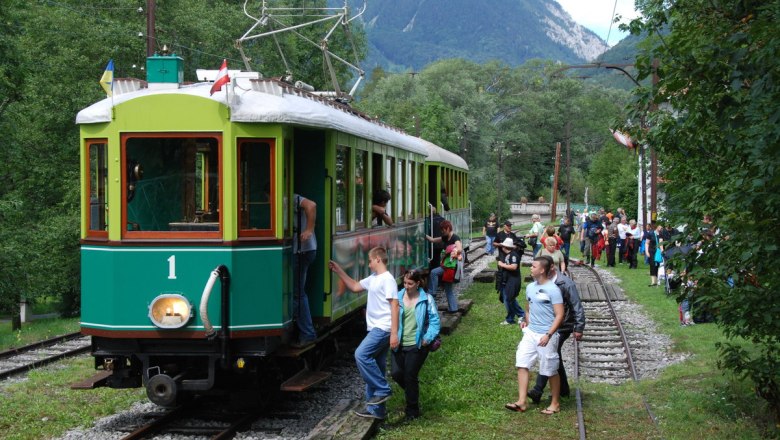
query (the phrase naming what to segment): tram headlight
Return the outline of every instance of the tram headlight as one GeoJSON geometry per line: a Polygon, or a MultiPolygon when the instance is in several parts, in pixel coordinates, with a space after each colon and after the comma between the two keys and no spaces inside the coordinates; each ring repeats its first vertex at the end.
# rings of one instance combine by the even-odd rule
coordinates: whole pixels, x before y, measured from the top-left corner
{"type": "Polygon", "coordinates": [[[178,294],[162,294],[155,298],[149,306],[149,317],[155,326],[165,329],[171,329],[180,328],[186,325],[192,316],[192,306],[188,300],[183,296],[178,294]]]}

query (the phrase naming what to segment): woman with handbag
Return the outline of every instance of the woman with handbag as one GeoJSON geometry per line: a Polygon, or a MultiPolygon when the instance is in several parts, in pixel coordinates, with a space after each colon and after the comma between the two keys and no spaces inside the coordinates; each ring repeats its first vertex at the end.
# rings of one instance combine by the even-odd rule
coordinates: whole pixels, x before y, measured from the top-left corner
{"type": "Polygon", "coordinates": [[[650,271],[650,277],[651,281],[648,287],[658,286],[658,276],[659,264],[663,261],[661,244],[664,240],[658,238],[663,228],[659,225],[655,225],[655,229],[646,234],[645,245],[645,255],[649,261],[650,271]]]}
{"type": "Polygon", "coordinates": [[[391,373],[392,377],[404,391],[406,400],[405,413],[407,421],[420,416],[419,395],[419,373],[430,351],[435,351],[440,344],[439,333],[440,326],[437,308],[434,298],[426,293],[422,286],[422,275],[417,271],[413,270],[406,273],[404,277],[404,288],[398,294],[399,305],[398,328],[398,338],[401,344],[392,352],[391,373]]]}

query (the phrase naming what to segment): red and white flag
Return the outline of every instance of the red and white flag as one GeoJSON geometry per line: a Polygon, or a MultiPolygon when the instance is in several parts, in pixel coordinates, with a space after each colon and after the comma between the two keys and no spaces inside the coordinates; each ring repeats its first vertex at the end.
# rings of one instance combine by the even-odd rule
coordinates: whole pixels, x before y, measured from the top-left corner
{"type": "Polygon", "coordinates": [[[216,78],[215,81],[210,90],[210,95],[212,95],[216,92],[221,90],[222,86],[230,82],[230,78],[229,77],[226,59],[224,59],[216,78]]]}
{"type": "Polygon", "coordinates": [[[634,148],[634,144],[630,136],[618,130],[610,130],[612,133],[616,141],[625,146],[629,148],[634,148]]]}

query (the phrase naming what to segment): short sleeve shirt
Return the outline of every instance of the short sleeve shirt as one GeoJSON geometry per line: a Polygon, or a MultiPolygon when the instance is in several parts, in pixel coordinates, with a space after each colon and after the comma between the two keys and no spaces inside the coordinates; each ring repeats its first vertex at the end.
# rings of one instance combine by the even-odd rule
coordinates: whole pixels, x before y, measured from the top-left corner
{"type": "Polygon", "coordinates": [[[536,333],[547,333],[552,325],[555,318],[553,304],[563,304],[563,299],[560,289],[550,280],[541,285],[536,282],[529,284],[526,288],[526,298],[529,303],[529,328],[536,333]]]}
{"type": "MultiPolygon", "coordinates": [[[[296,231],[304,231],[308,226],[305,212],[301,207],[301,203],[305,198],[295,193],[294,198],[294,212],[293,221],[296,231]],[[301,224],[298,226],[298,217],[300,217],[301,224]]],[[[315,234],[312,234],[310,238],[301,245],[300,251],[303,252],[315,250],[317,249],[317,243],[315,234]]],[[[298,233],[296,232],[293,236],[293,246],[294,252],[298,251],[298,233]]]]}
{"type": "Polygon", "coordinates": [[[496,236],[498,232],[498,225],[497,221],[493,221],[487,220],[484,226],[485,227],[486,235],[490,237],[496,237],[496,236]]]}
{"type": "Polygon", "coordinates": [[[367,331],[371,331],[375,327],[387,332],[391,331],[391,313],[390,300],[397,300],[398,296],[397,284],[391,273],[386,271],[379,275],[373,274],[366,278],[360,280],[360,285],[368,291],[366,314],[367,331]]]}

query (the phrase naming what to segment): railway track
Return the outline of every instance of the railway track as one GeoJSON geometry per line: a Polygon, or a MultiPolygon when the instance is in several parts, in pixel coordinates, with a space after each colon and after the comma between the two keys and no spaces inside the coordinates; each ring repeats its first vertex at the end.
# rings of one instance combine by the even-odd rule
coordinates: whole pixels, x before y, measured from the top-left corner
{"type": "MultiPolygon", "coordinates": [[[[584,415],[583,394],[579,384],[581,379],[617,384],[632,380],[638,382],[639,378],[629,338],[621,322],[609,293],[610,289],[596,270],[587,265],[572,264],[568,269],[571,277],[579,285],[594,284],[605,292],[604,301],[591,301],[582,303],[585,311],[587,325],[581,341],[573,339],[575,355],[574,373],[576,386],[575,392],[577,411],[579,439],[584,440],[588,437],[584,415]]],[[[656,431],[660,433],[657,419],[645,398],[642,397],[644,407],[656,431]]]]}
{"type": "Polygon", "coordinates": [[[21,374],[48,364],[53,363],[65,358],[75,356],[89,352],[91,347],[89,338],[77,332],[38,342],[28,345],[0,352],[0,380],[16,375],[21,374]]]}

